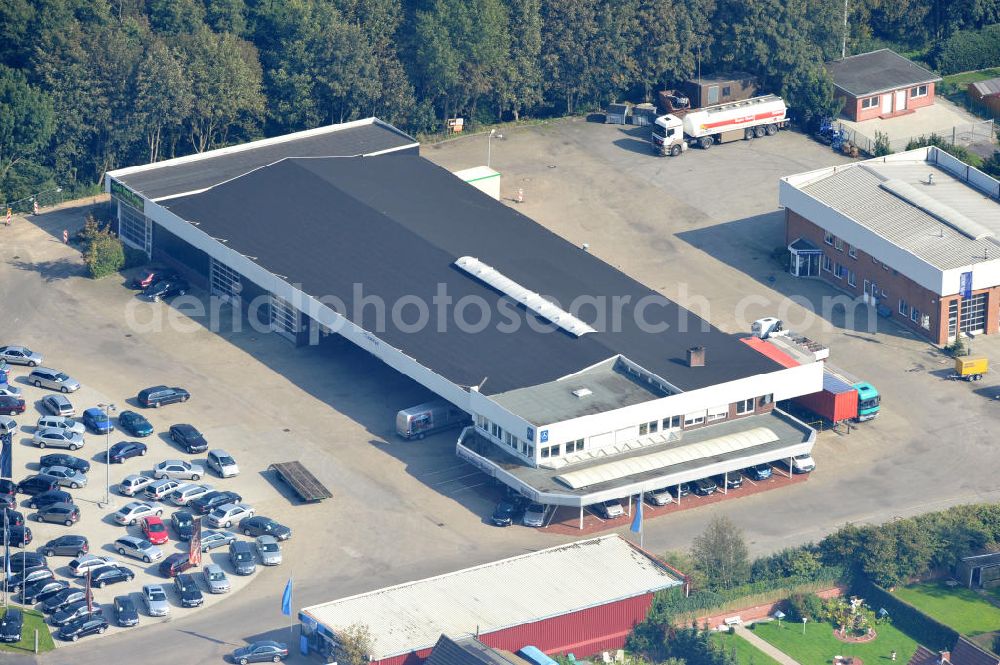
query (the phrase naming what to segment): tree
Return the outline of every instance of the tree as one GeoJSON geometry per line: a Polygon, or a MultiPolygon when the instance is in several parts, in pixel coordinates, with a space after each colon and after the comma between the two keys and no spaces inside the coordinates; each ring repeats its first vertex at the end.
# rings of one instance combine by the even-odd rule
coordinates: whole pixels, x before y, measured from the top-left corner
{"type": "Polygon", "coordinates": [[[91,277],[97,279],[110,275],[122,269],[125,264],[125,256],[123,244],[120,240],[108,231],[101,231],[91,240],[84,256],[91,277]]]}
{"type": "Polygon", "coordinates": [[[540,0],[509,0],[509,15],[510,52],[497,93],[499,110],[501,114],[509,110],[516,122],[524,111],[538,106],[542,101],[542,76],[540,62],[542,43],[542,26],[540,0]]]}
{"type": "Polygon", "coordinates": [[[338,652],[339,660],[346,665],[366,665],[369,661],[369,656],[372,650],[372,639],[370,629],[364,624],[354,624],[338,632],[338,641],[339,645],[338,652]]]}
{"type": "Polygon", "coordinates": [[[706,578],[702,571],[697,565],[695,560],[689,552],[678,550],[671,550],[664,553],[661,558],[670,566],[681,573],[687,575],[690,586],[692,590],[697,590],[706,588],[706,578]]]}
{"type": "Polygon", "coordinates": [[[1000,151],[995,151],[986,159],[985,159],[981,167],[981,170],[995,178],[1000,178],[1000,151]]]}
{"type": "Polygon", "coordinates": [[[159,159],[164,132],[177,132],[191,112],[193,99],[190,82],[185,76],[182,67],[175,54],[162,40],[156,39],[147,47],[146,52],[138,67],[136,77],[136,109],[140,117],[146,141],[148,161],[154,162],[159,159]]]}
{"type": "Polygon", "coordinates": [[[749,579],[750,565],[747,547],[741,530],[726,516],[717,516],[712,519],[703,533],[694,539],[691,552],[696,567],[706,577],[708,589],[729,588],[745,583],[749,579]]]}
{"type": "Polygon", "coordinates": [[[22,162],[36,158],[48,144],[54,130],[52,102],[47,95],[28,83],[24,74],[19,71],[0,65],[0,181],[5,180],[12,169],[22,162]]]}
{"type": "Polygon", "coordinates": [[[581,98],[592,98],[595,93],[591,72],[594,68],[594,53],[590,47],[596,37],[598,27],[595,0],[549,0],[542,7],[542,67],[544,88],[549,97],[547,101],[552,105],[558,100],[562,102],[566,113],[574,113],[581,98]]]}
{"type": "Polygon", "coordinates": [[[798,63],[784,78],[781,92],[795,119],[804,128],[810,130],[819,126],[823,119],[836,116],[843,105],[843,99],[835,97],[835,87],[831,76],[819,62],[798,63]]]}
{"type": "Polygon", "coordinates": [[[192,34],[198,31],[204,25],[205,13],[205,5],[198,0],[146,0],[146,13],[152,28],[156,33],[173,35],[192,34]]]}

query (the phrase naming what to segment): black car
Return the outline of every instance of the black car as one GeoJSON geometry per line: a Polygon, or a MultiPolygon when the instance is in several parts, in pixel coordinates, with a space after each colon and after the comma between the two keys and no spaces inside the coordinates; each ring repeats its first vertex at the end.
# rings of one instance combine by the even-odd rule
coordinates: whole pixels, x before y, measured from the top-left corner
{"type": "Polygon", "coordinates": [[[772,475],[773,471],[771,466],[765,463],[743,469],[743,474],[754,481],[763,481],[769,479],[772,475]]]}
{"type": "Polygon", "coordinates": [[[33,537],[30,528],[24,525],[11,525],[5,530],[2,529],[2,523],[0,523],[0,532],[4,537],[0,538],[0,544],[4,544],[4,540],[9,545],[15,547],[24,547],[31,543],[33,537]]]}
{"type": "Polygon", "coordinates": [[[54,626],[59,627],[70,623],[77,619],[91,615],[96,615],[103,616],[103,611],[101,607],[95,603],[91,605],[94,609],[89,611],[87,601],[83,600],[64,607],[53,614],[50,618],[50,623],[54,626]]]}
{"type": "Polygon", "coordinates": [[[51,540],[46,543],[40,550],[47,556],[61,556],[80,557],[89,552],[89,543],[86,536],[67,534],[51,540]]]}
{"type": "Polygon", "coordinates": [[[172,425],[169,429],[170,438],[187,452],[191,454],[205,452],[208,448],[208,444],[204,437],[194,426],[185,423],[172,425]]]}
{"type": "Polygon", "coordinates": [[[708,496],[713,494],[718,490],[718,486],[712,479],[698,479],[693,484],[693,490],[696,495],[703,496],[708,496]]]}
{"type": "Polygon", "coordinates": [[[145,269],[134,279],[129,282],[129,287],[135,289],[143,290],[147,288],[151,285],[159,281],[173,279],[179,276],[173,271],[162,268],[145,269]]]}
{"type": "Polygon", "coordinates": [[[169,387],[160,385],[141,390],[137,396],[137,400],[140,405],[147,408],[152,407],[157,408],[162,405],[180,402],[185,402],[190,398],[190,394],[187,390],[177,387],[169,387]]]}
{"type": "Polygon", "coordinates": [[[203,595],[194,577],[189,574],[179,574],[174,577],[174,584],[180,598],[183,607],[197,607],[203,605],[203,595]]]}
{"type": "Polygon", "coordinates": [[[0,479],[0,495],[15,495],[17,492],[17,484],[13,480],[7,479],[0,479]]]}
{"type": "Polygon", "coordinates": [[[21,609],[14,607],[8,607],[2,619],[0,619],[0,641],[7,643],[12,643],[20,641],[23,627],[23,615],[21,609]]]}
{"type": "Polygon", "coordinates": [[[239,524],[239,528],[245,535],[253,537],[264,535],[270,535],[281,541],[287,540],[291,536],[292,532],[290,528],[281,524],[270,518],[262,516],[253,516],[243,519],[239,524]]]}
{"type": "Polygon", "coordinates": [[[515,503],[507,500],[502,500],[496,506],[491,517],[491,522],[497,526],[508,526],[512,525],[514,520],[518,518],[517,514],[518,510],[515,503]]]}
{"type": "Polygon", "coordinates": [[[171,277],[173,278],[162,279],[148,286],[143,292],[143,296],[149,300],[156,301],[169,297],[185,295],[190,288],[186,280],[178,277],[171,277]]]}
{"type": "Polygon", "coordinates": [[[0,530],[2,530],[5,523],[8,527],[13,526],[19,526],[24,524],[24,515],[20,512],[12,508],[6,507],[0,510],[0,530]]]}
{"type": "MultiPolygon", "coordinates": [[[[24,552],[10,553],[7,568],[13,573],[18,573],[27,570],[31,570],[39,568],[45,568],[47,565],[47,560],[44,555],[36,552],[24,552]]],[[[4,557],[0,555],[0,564],[4,563],[4,557]]]]}
{"type": "Polygon", "coordinates": [[[108,622],[100,615],[96,613],[91,615],[82,616],[67,623],[58,632],[58,636],[62,639],[70,641],[76,641],[81,637],[95,633],[102,634],[106,631],[109,626],[108,622]]]}
{"type": "Polygon", "coordinates": [[[6,415],[10,416],[17,415],[24,412],[26,409],[26,404],[24,400],[11,396],[3,395],[5,396],[0,396],[0,415],[6,415]]]}
{"type": "Polygon", "coordinates": [[[732,471],[725,475],[717,475],[712,478],[720,488],[724,484],[727,489],[737,489],[741,487],[743,483],[743,477],[739,471],[732,471]]]}
{"type": "Polygon", "coordinates": [[[34,496],[26,502],[27,507],[34,509],[41,509],[59,503],[71,503],[73,499],[72,495],[65,491],[56,489],[40,493],[34,496]]]}
{"type": "Polygon", "coordinates": [[[37,580],[54,578],[54,574],[48,567],[38,567],[23,570],[22,572],[10,574],[6,579],[5,585],[8,592],[14,593],[18,593],[22,587],[37,580]]]}
{"type": "Polygon", "coordinates": [[[122,627],[130,627],[139,624],[139,617],[137,608],[130,596],[123,595],[114,597],[113,605],[115,618],[118,625],[122,627]]]}
{"type": "Polygon", "coordinates": [[[691,490],[689,483],[683,483],[678,486],[674,486],[669,488],[670,493],[674,496],[675,499],[689,495],[691,490]]]}
{"type": "Polygon", "coordinates": [[[86,600],[86,593],[85,589],[73,588],[68,588],[53,594],[43,603],[42,610],[46,613],[52,613],[63,609],[75,603],[86,600]]]}
{"type": "Polygon", "coordinates": [[[153,434],[153,428],[150,422],[143,416],[133,411],[128,410],[120,413],[118,417],[119,427],[127,433],[136,437],[144,437],[153,434]]]}
{"type": "Polygon", "coordinates": [[[179,540],[184,541],[190,540],[193,530],[193,517],[192,513],[186,510],[178,510],[171,514],[171,523],[177,535],[179,540]]]}
{"type": "Polygon", "coordinates": [[[176,553],[170,555],[160,562],[158,569],[161,575],[165,577],[174,577],[194,567],[189,558],[189,554],[185,553],[176,553]]]}
{"type": "Polygon", "coordinates": [[[188,503],[187,505],[190,511],[197,515],[205,515],[215,508],[230,503],[238,503],[242,501],[242,497],[237,493],[229,491],[221,491],[217,490],[208,493],[188,503]]]}
{"type": "Polygon", "coordinates": [[[33,516],[34,520],[40,522],[59,523],[69,527],[80,520],[80,510],[75,504],[69,503],[57,503],[38,510],[33,516]]]}
{"type": "Polygon", "coordinates": [[[21,595],[21,600],[23,604],[30,605],[40,602],[44,602],[60,591],[64,590],[69,588],[69,582],[52,578],[40,580],[24,585],[21,595]]]}
{"type": "Polygon", "coordinates": [[[102,588],[106,585],[130,581],[134,578],[135,573],[127,567],[120,565],[114,564],[97,568],[91,571],[90,575],[92,587],[102,588]]]}
{"type": "Polygon", "coordinates": [[[108,452],[109,463],[123,463],[125,460],[134,457],[143,456],[147,453],[147,448],[146,444],[139,442],[123,441],[112,445],[108,452]]]}
{"type": "Polygon", "coordinates": [[[53,490],[59,488],[58,479],[47,475],[36,474],[27,477],[18,483],[18,492],[24,494],[32,496],[53,490]]]}
{"type": "Polygon", "coordinates": [[[4,494],[0,494],[0,509],[4,508],[8,508],[12,509],[16,508],[17,504],[17,499],[16,495],[4,494]]]}
{"type": "Polygon", "coordinates": [[[90,462],[67,454],[59,453],[53,453],[42,456],[39,460],[39,464],[42,468],[46,467],[63,466],[80,472],[85,474],[90,471],[90,462]]]}

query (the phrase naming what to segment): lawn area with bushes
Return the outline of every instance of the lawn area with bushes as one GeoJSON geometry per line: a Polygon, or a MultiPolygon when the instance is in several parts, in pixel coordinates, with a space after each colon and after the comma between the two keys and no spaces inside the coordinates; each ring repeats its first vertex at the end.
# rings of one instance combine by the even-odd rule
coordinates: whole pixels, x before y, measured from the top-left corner
{"type": "Polygon", "coordinates": [[[739,635],[726,632],[712,633],[712,641],[717,644],[728,653],[735,653],[738,665],[779,665],[779,663],[739,635]]]}
{"type": "Polygon", "coordinates": [[[50,633],[43,614],[35,609],[22,608],[24,619],[21,641],[14,643],[0,643],[0,652],[5,651],[24,654],[30,654],[34,652],[34,633],[37,628],[39,635],[39,654],[52,650],[54,646],[53,638],[50,633]]]}
{"type": "Polygon", "coordinates": [[[779,624],[775,622],[754,624],[753,632],[801,664],[829,663],[835,655],[859,657],[866,665],[873,665],[888,659],[892,651],[897,651],[897,662],[907,663],[917,649],[917,642],[889,624],[881,624],[876,627],[879,637],[868,643],[845,643],[835,638],[833,626],[826,622],[807,622],[803,635],[803,624],[786,622],[779,624]]]}
{"type": "Polygon", "coordinates": [[[967,84],[990,79],[1000,77],[1000,67],[995,67],[986,69],[968,71],[950,75],[943,77],[943,83],[947,86],[955,88],[960,87],[964,92],[967,84]]]}
{"type": "Polygon", "coordinates": [[[893,591],[894,595],[960,633],[969,636],[1000,630],[1000,609],[969,589],[962,587],[950,587],[941,582],[932,582],[901,587],[893,591]]]}

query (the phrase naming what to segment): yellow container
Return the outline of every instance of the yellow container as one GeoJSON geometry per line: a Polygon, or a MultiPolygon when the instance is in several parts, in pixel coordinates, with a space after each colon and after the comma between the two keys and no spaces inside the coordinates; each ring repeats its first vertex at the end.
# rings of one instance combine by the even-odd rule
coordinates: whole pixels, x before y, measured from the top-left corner
{"type": "Polygon", "coordinates": [[[962,376],[966,376],[987,373],[989,364],[988,358],[984,356],[968,356],[955,359],[955,372],[962,376]]]}

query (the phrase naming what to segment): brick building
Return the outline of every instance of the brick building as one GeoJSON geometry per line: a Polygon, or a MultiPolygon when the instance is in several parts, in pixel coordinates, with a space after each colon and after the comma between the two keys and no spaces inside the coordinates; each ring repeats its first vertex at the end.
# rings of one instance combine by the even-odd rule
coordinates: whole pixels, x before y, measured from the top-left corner
{"type": "Polygon", "coordinates": [[[786,215],[786,242],[791,255],[790,273],[799,277],[823,279],[937,344],[944,344],[962,334],[996,334],[1000,329],[1000,182],[932,146],[875,159],[795,175],[781,179],[779,196],[786,215]]]}
{"type": "Polygon", "coordinates": [[[851,120],[859,122],[876,118],[884,118],[911,113],[917,108],[933,105],[935,97],[935,85],[942,79],[930,71],[888,49],[881,49],[876,51],[847,57],[827,63],[826,67],[834,80],[837,96],[844,98],[843,114],[851,120]]]}

